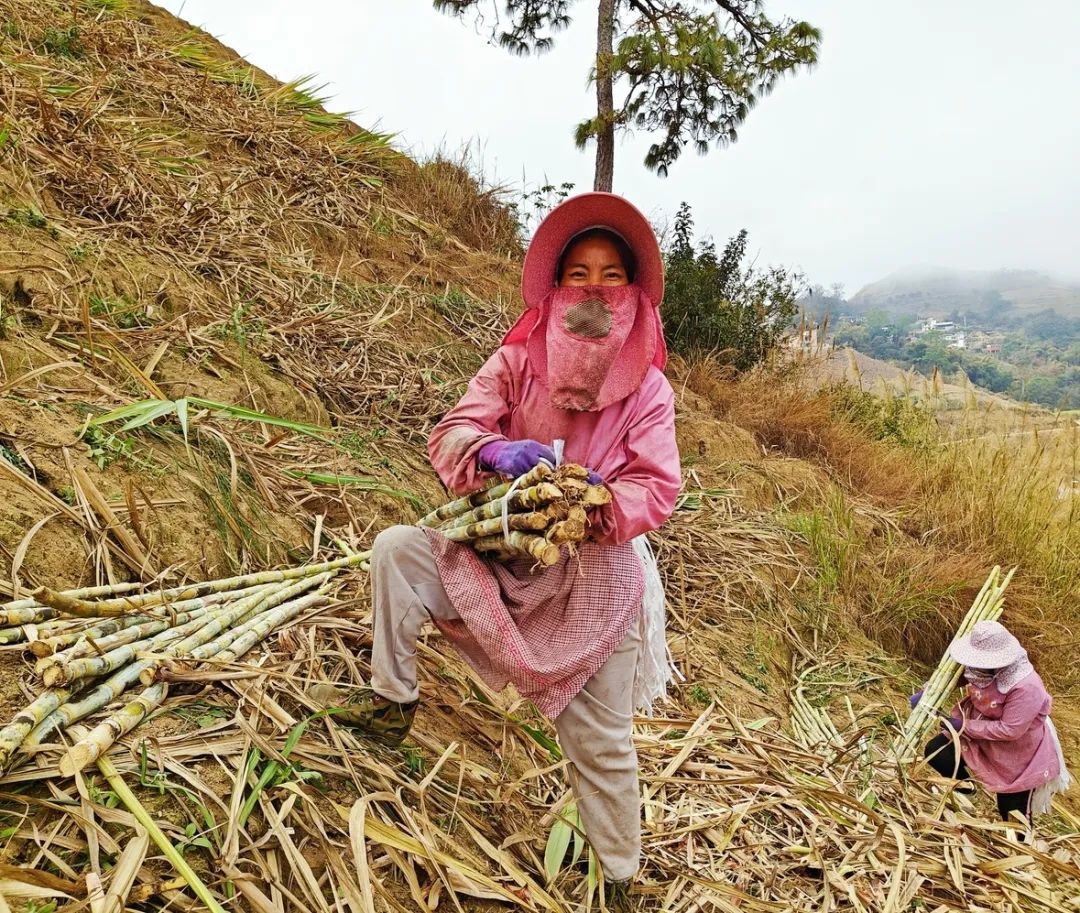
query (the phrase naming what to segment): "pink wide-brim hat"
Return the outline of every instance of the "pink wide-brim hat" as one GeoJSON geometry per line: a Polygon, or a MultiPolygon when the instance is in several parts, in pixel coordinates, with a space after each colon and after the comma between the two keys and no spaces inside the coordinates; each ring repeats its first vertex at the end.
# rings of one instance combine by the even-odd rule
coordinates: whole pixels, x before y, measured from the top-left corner
{"type": "Polygon", "coordinates": [[[624,239],[637,259],[635,284],[642,289],[653,305],[659,307],[664,292],[664,273],[661,252],[655,233],[645,216],[624,197],[604,192],[588,192],[569,198],[550,212],[537,229],[526,254],[522,277],[522,295],[528,308],[537,308],[555,286],[558,262],[570,241],[578,234],[592,228],[603,228],[613,231],[624,239]]]}
{"type": "Polygon", "coordinates": [[[949,653],[954,661],[969,668],[996,669],[1006,667],[1024,655],[1025,650],[1016,637],[997,621],[981,621],[974,625],[969,634],[957,638],[950,646],[949,653]]]}

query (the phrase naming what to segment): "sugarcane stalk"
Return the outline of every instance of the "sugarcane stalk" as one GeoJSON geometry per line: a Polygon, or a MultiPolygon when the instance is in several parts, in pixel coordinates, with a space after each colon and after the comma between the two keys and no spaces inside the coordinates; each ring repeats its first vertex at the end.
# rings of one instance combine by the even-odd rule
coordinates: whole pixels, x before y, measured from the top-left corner
{"type": "Polygon", "coordinates": [[[270,591],[275,585],[271,584],[238,591],[213,594],[200,598],[171,604],[170,608],[174,614],[168,619],[158,619],[145,616],[126,616],[124,620],[144,618],[143,622],[123,626],[117,631],[97,636],[96,632],[105,630],[107,626],[117,626],[119,620],[105,623],[101,626],[84,632],[78,641],[67,649],[55,652],[40,659],[35,669],[40,675],[52,664],[69,662],[77,658],[95,653],[99,655],[129,643],[135,643],[169,628],[174,628],[203,616],[221,603],[270,591]]]}
{"type": "MultiPolygon", "coordinates": [[[[193,661],[198,661],[211,657],[230,646],[234,640],[246,634],[248,630],[263,623],[267,616],[276,615],[281,608],[288,608],[291,602],[303,591],[298,588],[307,586],[307,580],[272,595],[261,607],[258,613],[239,624],[227,629],[217,637],[189,650],[177,650],[175,654],[193,661]]],[[[328,574],[320,582],[325,584],[328,574]]]]}
{"type": "MultiPolygon", "coordinates": [[[[926,724],[939,705],[951,671],[945,661],[947,656],[936,666],[930,678],[924,687],[923,694],[905,725],[905,741],[909,732],[918,734],[910,737],[913,741],[917,741],[926,724]]],[[[959,626],[956,637],[963,636],[976,623],[985,617],[988,605],[992,599],[997,583],[999,568],[995,566],[959,626]]]]}
{"type": "MultiPolygon", "coordinates": [[[[511,530],[509,538],[509,545],[525,556],[532,557],[543,566],[552,566],[560,560],[561,552],[559,547],[548,542],[542,537],[534,534],[511,530]]],[[[504,537],[501,534],[470,541],[478,551],[494,551],[502,548],[504,537]]]]}
{"type": "MultiPolygon", "coordinates": [[[[934,692],[926,703],[926,708],[922,720],[911,726],[912,734],[908,742],[908,749],[912,751],[924,734],[926,727],[930,725],[934,714],[939,711],[952,694],[958,685],[964,668],[946,655],[938,666],[944,671],[934,692]]],[[[971,623],[960,628],[957,636],[962,636],[970,632],[971,627],[980,621],[997,619],[1001,614],[1003,603],[1002,591],[1012,576],[1011,572],[1001,587],[989,597],[989,604],[971,619],[971,623]]],[[[925,691],[920,706],[926,698],[925,691]]]]}
{"type": "MultiPolygon", "coordinates": [[[[959,666],[950,660],[947,652],[935,669],[914,712],[908,722],[908,727],[913,734],[912,741],[918,741],[924,729],[940,706],[953,690],[960,671],[959,666]]],[[[980,621],[992,619],[999,616],[1003,598],[1004,586],[998,584],[999,567],[994,567],[986,583],[958,628],[956,637],[964,636],[980,621]]]]}
{"type": "Polygon", "coordinates": [[[503,562],[519,559],[528,556],[506,543],[501,535],[481,540],[475,540],[471,544],[475,551],[495,560],[503,562]]]}
{"type": "Polygon", "coordinates": [[[149,814],[129,788],[110,759],[105,756],[98,759],[97,765],[115,793],[144,829],[199,899],[211,913],[226,913],[218,902],[181,854],[170,842],[153,817],[149,814]]]}
{"type": "Polygon", "coordinates": [[[234,640],[228,647],[211,658],[218,662],[230,662],[243,655],[277,629],[303,611],[326,603],[329,599],[322,593],[314,593],[280,606],[272,612],[260,616],[249,624],[248,629],[234,640]]]}
{"type": "Polygon", "coordinates": [[[23,608],[9,608],[0,612],[0,624],[18,626],[47,621],[57,617],[58,611],[54,608],[36,605],[23,608]]]}
{"type": "MultiPolygon", "coordinates": [[[[898,760],[908,760],[913,756],[928,727],[958,685],[962,672],[962,666],[954,661],[947,650],[930,679],[920,700],[909,717],[900,736],[893,747],[898,760]]],[[[1001,615],[1004,603],[1004,594],[1017,569],[1013,569],[998,583],[1000,568],[995,566],[957,631],[956,638],[966,635],[980,621],[995,620],[1001,615]]]]}
{"type": "MultiPolygon", "coordinates": [[[[93,586],[62,591],[65,595],[76,598],[88,598],[126,593],[143,587],[142,582],[123,582],[121,583],[93,586]]],[[[14,609],[22,609],[36,607],[43,607],[34,598],[25,598],[8,602],[0,607],[0,617],[4,612],[14,609]]],[[[4,623],[1,619],[0,623],[4,623]]]]}
{"type": "Polygon", "coordinates": [[[0,773],[6,768],[11,758],[32,730],[59,707],[67,701],[73,692],[72,689],[47,689],[26,707],[19,711],[15,716],[0,732],[0,773]]]}
{"type": "MultiPolygon", "coordinates": [[[[150,685],[144,692],[117,712],[111,715],[69,751],[64,761],[60,762],[60,770],[68,777],[73,770],[80,770],[108,751],[114,742],[130,731],[155,707],[165,699],[164,684],[151,681],[162,660],[146,659],[122,671],[138,667],[135,676],[140,681],[150,685]]],[[[240,636],[231,637],[230,657],[237,656],[267,636],[284,621],[295,616],[304,609],[325,601],[326,597],[321,591],[285,603],[246,622],[243,628],[230,633],[243,636],[244,644],[237,646],[240,636]]],[[[185,658],[196,659],[213,659],[227,643],[223,636],[192,650],[185,658]]],[[[67,713],[62,724],[69,725],[94,711],[81,707],[67,713]]],[[[118,696],[136,680],[126,674],[120,681],[111,682],[110,695],[119,684],[118,696]]],[[[88,695],[82,703],[99,704],[99,695],[88,695]]],[[[288,589],[296,592],[298,585],[288,589]]],[[[330,575],[325,575],[324,584],[330,575]]]]}
{"type": "Polygon", "coordinates": [[[104,720],[88,734],[71,747],[60,761],[59,768],[62,775],[71,776],[102,756],[120,738],[129,732],[145,718],[149,712],[163,702],[168,692],[168,685],[162,682],[153,684],[130,702],[104,720]]]}
{"type": "Polygon", "coordinates": [[[0,629],[0,645],[7,645],[19,643],[25,640],[25,633],[22,627],[9,627],[0,629]]]}
{"type": "MultiPolygon", "coordinates": [[[[462,543],[502,534],[503,530],[503,521],[500,517],[477,522],[466,526],[455,527],[448,529],[439,528],[439,532],[451,541],[462,543]]],[[[526,531],[533,531],[542,530],[548,525],[548,518],[536,513],[527,514],[513,514],[506,517],[509,530],[526,531]]]]}
{"type": "MultiPolygon", "coordinates": [[[[95,649],[90,642],[95,640],[100,648],[102,639],[123,630],[152,621],[162,621],[164,617],[137,614],[112,617],[85,629],[67,630],[57,635],[33,641],[28,645],[31,652],[40,658],[53,655],[85,640],[80,656],[95,649]]],[[[217,592],[201,597],[167,603],[166,609],[173,613],[168,620],[172,623],[176,622],[176,613],[218,604],[249,595],[264,588],[257,586],[238,590],[217,592]]],[[[70,617],[55,623],[58,629],[70,628],[72,622],[70,617]]]]}
{"type": "Polygon", "coordinates": [[[11,644],[27,642],[28,647],[36,641],[28,639],[33,632],[36,637],[47,636],[52,636],[53,632],[70,630],[72,623],[72,619],[60,617],[54,620],[46,621],[39,624],[33,622],[13,627],[0,629],[0,644],[11,644]]]}
{"type": "Polygon", "coordinates": [[[44,669],[41,676],[42,680],[47,686],[52,687],[81,679],[107,674],[128,664],[139,654],[153,651],[164,644],[182,639],[210,623],[212,616],[202,615],[177,627],[166,627],[163,631],[136,642],[127,644],[100,655],[79,657],[68,662],[57,662],[44,669]]]}
{"type": "Polygon", "coordinates": [[[163,655],[173,655],[199,645],[214,637],[222,631],[267,606],[272,606],[292,592],[301,592],[326,580],[326,574],[310,578],[303,578],[290,586],[266,586],[253,588],[248,595],[232,604],[212,608],[190,621],[175,627],[170,627],[145,639],[119,647],[102,655],[83,657],[51,666],[44,672],[43,679],[47,685],[55,685],[81,678],[100,675],[121,667],[141,653],[154,652],[164,645],[170,645],[163,655]]]}
{"type": "MultiPolygon", "coordinates": [[[[996,565],[991,571],[961,623],[955,636],[962,636],[976,623],[983,618],[988,603],[992,598],[993,591],[996,589],[1000,568],[996,565]]],[[[924,691],[924,697],[927,691],[933,693],[939,690],[946,675],[946,667],[940,663],[935,669],[924,691]]]]}
{"type": "Polygon", "coordinates": [[[423,527],[433,527],[482,505],[503,498],[514,486],[518,489],[526,489],[552,478],[552,469],[542,462],[525,474],[519,480],[503,482],[449,502],[419,520],[416,525],[423,527]]]}
{"type": "Polygon", "coordinates": [[[32,654],[40,659],[54,655],[82,641],[96,640],[127,628],[153,620],[149,615],[128,615],[103,621],[97,624],[71,630],[72,618],[65,618],[57,628],[61,633],[37,639],[28,643],[27,647],[32,654]]]}
{"type": "Polygon", "coordinates": [[[297,580],[343,569],[364,567],[370,560],[372,552],[368,551],[325,562],[285,569],[258,572],[214,581],[209,581],[169,590],[95,602],[61,599],[58,605],[54,597],[63,596],[47,589],[38,592],[42,594],[42,601],[67,613],[83,617],[99,618],[120,615],[138,609],[146,609],[175,601],[196,598],[214,593],[250,588],[258,585],[297,580]]]}
{"type": "MultiPolygon", "coordinates": [[[[322,586],[333,574],[325,573],[315,577],[303,579],[258,597],[250,597],[259,600],[252,605],[234,608],[223,613],[214,615],[208,623],[180,641],[171,643],[140,675],[140,680],[145,684],[150,684],[154,679],[157,666],[165,660],[190,656],[228,630],[283,603],[316,586],[322,586]]],[[[230,631],[221,638],[223,646],[230,642],[233,636],[230,631]]]]}
{"type": "Polygon", "coordinates": [[[576,520],[564,520],[553,524],[549,529],[546,535],[547,540],[553,544],[558,545],[581,542],[584,538],[586,533],[586,523],[576,520]]]}
{"type": "Polygon", "coordinates": [[[63,703],[33,728],[23,742],[23,748],[33,747],[38,745],[54,731],[59,728],[65,728],[117,700],[124,691],[139,678],[139,674],[150,664],[150,660],[141,660],[123,667],[76,701],[69,700],[63,703]]]}
{"type": "Polygon", "coordinates": [[[165,645],[188,641],[201,635],[212,637],[259,607],[263,601],[275,592],[274,587],[261,587],[233,604],[215,607],[187,622],[174,627],[170,627],[142,640],[126,644],[102,655],[80,657],[65,663],[61,662],[48,667],[43,674],[43,681],[50,686],[82,678],[92,677],[110,672],[123,666],[141,653],[154,652],[165,645]]]}
{"type": "Polygon", "coordinates": [[[611,503],[611,495],[610,491],[606,486],[600,485],[589,485],[581,497],[581,503],[588,506],[602,506],[611,503]]]}
{"type": "Polygon", "coordinates": [[[509,497],[486,503],[450,519],[436,527],[443,530],[464,526],[494,518],[501,518],[504,508],[509,513],[527,512],[546,507],[562,499],[563,493],[558,487],[550,483],[543,482],[535,486],[515,492],[509,497]]]}
{"type": "Polygon", "coordinates": [[[830,743],[831,739],[824,731],[820,721],[813,710],[806,704],[793,699],[791,705],[792,717],[800,723],[801,727],[809,738],[812,745],[830,743]]]}
{"type": "Polygon", "coordinates": [[[578,504],[571,504],[563,500],[545,506],[541,511],[555,522],[570,520],[579,522],[584,525],[588,525],[588,514],[586,508],[578,504]]]}
{"type": "MultiPolygon", "coordinates": [[[[60,673],[66,679],[72,671],[82,667],[75,665],[76,661],[94,653],[99,657],[104,657],[121,647],[131,644],[137,645],[157,634],[176,629],[184,625],[201,619],[212,610],[201,609],[177,615],[175,626],[166,620],[151,620],[130,627],[96,641],[92,639],[83,638],[70,649],[39,659],[35,666],[35,671],[44,681],[55,680],[56,673],[49,672],[55,667],[62,667],[66,670],[60,673]]],[[[111,661],[105,661],[109,668],[99,669],[102,673],[118,666],[111,661]]]]}
{"type": "Polygon", "coordinates": [[[589,470],[579,464],[571,463],[563,463],[554,470],[552,477],[556,484],[560,484],[568,480],[575,480],[584,481],[588,479],[589,475],[589,470]]]}
{"type": "Polygon", "coordinates": [[[793,694],[791,698],[791,710],[793,717],[799,720],[807,731],[812,731],[817,728],[812,718],[812,715],[804,702],[799,700],[797,696],[793,694]]]}

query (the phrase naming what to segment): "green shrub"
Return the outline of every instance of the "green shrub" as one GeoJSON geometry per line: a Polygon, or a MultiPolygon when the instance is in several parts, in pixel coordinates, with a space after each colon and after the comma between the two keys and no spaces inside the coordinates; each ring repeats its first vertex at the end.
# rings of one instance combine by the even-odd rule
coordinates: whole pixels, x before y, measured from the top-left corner
{"type": "Polygon", "coordinates": [[[874,440],[892,442],[905,446],[919,449],[929,446],[935,439],[935,423],[932,411],[924,405],[905,396],[891,395],[882,396],[847,384],[839,384],[826,391],[831,399],[834,414],[858,426],[874,440]]]}
{"type": "Polygon", "coordinates": [[[692,213],[688,204],[682,203],[676,217],[672,242],[665,252],[666,282],[664,310],[665,331],[671,350],[684,356],[709,355],[740,370],[745,370],[761,362],[784,341],[797,313],[797,300],[802,281],[798,274],[781,267],[771,267],[761,270],[745,263],[748,233],[744,230],[728,241],[720,256],[709,239],[694,246],[692,213]]]}

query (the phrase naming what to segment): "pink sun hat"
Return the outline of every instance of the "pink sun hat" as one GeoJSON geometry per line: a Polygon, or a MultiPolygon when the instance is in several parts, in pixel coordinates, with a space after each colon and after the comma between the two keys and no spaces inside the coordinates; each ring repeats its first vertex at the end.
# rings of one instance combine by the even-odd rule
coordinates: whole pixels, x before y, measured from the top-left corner
{"type": "Polygon", "coordinates": [[[1008,666],[1025,654],[1025,650],[1016,637],[997,621],[981,621],[974,625],[969,634],[958,638],[950,645],[949,654],[954,661],[969,668],[996,669],[1008,666]]]}
{"type": "Polygon", "coordinates": [[[604,192],[588,192],[569,198],[550,212],[539,226],[529,246],[524,262],[522,278],[522,295],[528,308],[537,308],[555,286],[558,262],[570,241],[580,233],[592,228],[605,228],[618,234],[630,247],[637,260],[635,282],[656,308],[661,304],[664,288],[664,273],[661,252],[655,233],[645,216],[624,197],[604,192]]]}

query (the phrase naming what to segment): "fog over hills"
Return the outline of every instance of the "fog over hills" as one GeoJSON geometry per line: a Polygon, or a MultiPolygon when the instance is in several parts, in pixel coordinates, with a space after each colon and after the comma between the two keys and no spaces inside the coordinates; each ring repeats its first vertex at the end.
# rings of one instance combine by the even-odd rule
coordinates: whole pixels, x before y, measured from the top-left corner
{"type": "Polygon", "coordinates": [[[898,271],[864,287],[849,300],[857,309],[879,308],[900,314],[937,316],[955,311],[988,312],[1012,311],[1029,313],[1051,308],[1065,316],[1080,317],[1080,282],[1060,279],[1035,270],[1006,269],[990,271],[957,270],[939,267],[910,267],[898,271]]]}

